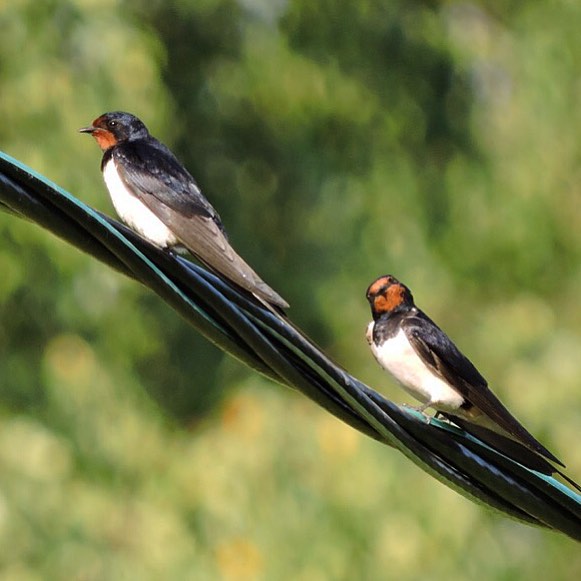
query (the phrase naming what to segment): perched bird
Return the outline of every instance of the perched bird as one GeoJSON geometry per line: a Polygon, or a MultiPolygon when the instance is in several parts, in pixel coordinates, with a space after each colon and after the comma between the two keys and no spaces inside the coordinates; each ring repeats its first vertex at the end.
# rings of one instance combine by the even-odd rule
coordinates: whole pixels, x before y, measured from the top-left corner
{"type": "Polygon", "coordinates": [[[166,146],[152,136],[142,121],[132,114],[121,112],[108,112],[95,119],[91,126],[80,129],[81,133],[88,133],[93,136],[104,153],[101,164],[101,169],[114,206],[119,216],[128,226],[159,247],[182,251],[187,250],[207,266],[270,305],[280,308],[288,308],[288,303],[264,282],[244,260],[230,246],[220,216],[204,196],[194,179],[166,146]]]}
{"type": "MultiPolygon", "coordinates": [[[[430,407],[465,430],[504,454],[526,466],[547,474],[560,473],[547,459],[560,465],[565,466],[528,432],[500,401],[489,388],[487,382],[467,357],[463,355],[451,340],[426,314],[416,307],[411,291],[393,276],[387,275],[378,278],[368,287],[366,295],[370,305],[373,319],[368,325],[366,336],[374,356],[382,368],[389,372],[404,389],[423,404],[418,410],[422,412],[430,407]]],[[[563,475],[567,481],[579,488],[573,481],[563,475]]]]}

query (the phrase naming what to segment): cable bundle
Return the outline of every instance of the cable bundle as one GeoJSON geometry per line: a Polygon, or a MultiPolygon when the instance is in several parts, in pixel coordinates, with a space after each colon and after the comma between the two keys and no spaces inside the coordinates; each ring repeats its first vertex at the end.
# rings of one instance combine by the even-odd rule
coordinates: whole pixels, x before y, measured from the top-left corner
{"type": "Polygon", "coordinates": [[[364,434],[399,450],[428,473],[470,499],[523,522],[556,530],[581,541],[581,497],[555,479],[525,468],[457,428],[433,418],[428,424],[420,413],[398,406],[359,381],[334,362],[288,319],[274,313],[243,291],[236,289],[201,267],[171,253],[158,249],[118,222],[90,208],[56,185],[0,151],[0,208],[35,222],[111,267],[149,287],[178,312],[205,337],[219,347],[272,380],[300,391],[328,411],[364,434]]]}

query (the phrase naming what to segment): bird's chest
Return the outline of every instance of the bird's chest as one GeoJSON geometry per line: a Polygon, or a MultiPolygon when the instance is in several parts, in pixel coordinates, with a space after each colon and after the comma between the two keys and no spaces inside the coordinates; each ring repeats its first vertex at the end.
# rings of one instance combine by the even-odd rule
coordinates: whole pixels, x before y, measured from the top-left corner
{"type": "Polygon", "coordinates": [[[433,373],[416,352],[407,337],[403,329],[399,329],[396,333],[386,339],[380,344],[371,343],[371,347],[374,355],[380,365],[393,376],[396,381],[409,393],[417,399],[425,403],[430,402],[439,402],[442,408],[458,408],[464,400],[449,384],[433,373]]]}
{"type": "Polygon", "coordinates": [[[377,360],[383,368],[387,371],[403,386],[417,391],[421,391],[421,386],[433,375],[416,353],[409,341],[404,331],[400,330],[392,336],[385,339],[380,344],[372,343],[372,351],[377,360]]]}
{"type": "Polygon", "coordinates": [[[174,246],[178,241],[172,231],[128,188],[119,175],[114,161],[112,158],[105,166],[103,170],[104,179],[114,207],[121,220],[131,228],[154,244],[163,248],[174,246]]]}

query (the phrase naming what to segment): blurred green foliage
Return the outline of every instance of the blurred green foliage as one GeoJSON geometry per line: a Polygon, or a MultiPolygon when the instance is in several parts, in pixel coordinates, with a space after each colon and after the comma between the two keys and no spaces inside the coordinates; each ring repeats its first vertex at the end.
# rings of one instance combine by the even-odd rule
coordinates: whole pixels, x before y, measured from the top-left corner
{"type": "MultiPolygon", "coordinates": [[[[554,3],[346,0],[133,0],[13,0],[0,6],[0,147],[102,211],[112,212],[98,168],[100,156],[95,144],[75,131],[106,110],[121,109],[136,113],[179,154],[223,217],[233,244],[290,303],[292,317],[353,373],[398,401],[410,401],[378,370],[362,337],[369,315],[363,294],[369,281],[390,271],[412,287],[418,303],[447,330],[490,380],[494,389],[530,430],[568,464],[571,476],[581,479],[580,423],[581,277],[580,130],[581,4],[564,0],[554,3]]],[[[8,580],[73,579],[297,579],[303,581],[362,579],[579,579],[581,556],[573,541],[494,517],[430,478],[400,455],[362,437],[299,396],[262,380],[206,343],[155,296],[33,226],[3,213],[0,217],[0,578],[8,580]]]]}

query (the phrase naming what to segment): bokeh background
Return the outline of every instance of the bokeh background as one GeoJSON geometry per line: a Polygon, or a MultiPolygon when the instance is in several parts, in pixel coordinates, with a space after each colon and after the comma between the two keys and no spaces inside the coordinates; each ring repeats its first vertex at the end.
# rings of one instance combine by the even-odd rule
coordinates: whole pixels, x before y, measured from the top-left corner
{"type": "MultiPolygon", "coordinates": [[[[581,149],[581,4],[573,1],[247,0],[5,0],[0,7],[0,147],[102,211],[113,213],[99,170],[100,153],[93,141],[75,131],[109,109],[135,112],[180,156],[222,216],[235,247],[292,305],[290,317],[354,374],[398,402],[409,401],[376,366],[363,339],[369,313],[363,292],[376,276],[392,272],[411,287],[419,304],[453,337],[489,379],[496,392],[535,435],[569,465],[569,474],[580,481],[581,355],[581,149]]],[[[4,580],[183,580],[580,579],[581,551],[571,540],[495,516],[444,487],[396,452],[359,435],[298,394],[267,382],[205,342],[157,297],[33,225],[0,214],[0,578],[4,580]]]]}

